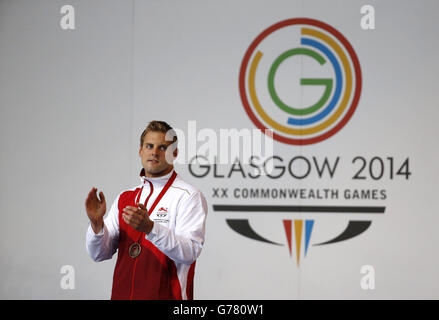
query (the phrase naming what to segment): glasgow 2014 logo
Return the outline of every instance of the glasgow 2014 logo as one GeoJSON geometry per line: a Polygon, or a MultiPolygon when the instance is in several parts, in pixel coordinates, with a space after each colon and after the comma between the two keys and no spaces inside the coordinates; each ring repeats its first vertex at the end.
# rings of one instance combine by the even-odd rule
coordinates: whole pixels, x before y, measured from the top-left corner
{"type": "Polygon", "coordinates": [[[276,23],[259,34],[247,49],[241,65],[239,80],[240,95],[246,112],[255,125],[263,132],[267,129],[273,129],[273,138],[284,143],[296,145],[304,145],[318,143],[332,136],[344,127],[354,113],[359,101],[362,83],[361,70],[358,58],[352,46],[341,33],[329,25],[317,20],[306,18],[293,18],[276,23]],[[292,80],[295,77],[301,81],[296,81],[296,88],[292,80]]]}
{"type": "MultiPolygon", "coordinates": [[[[317,20],[306,18],[292,18],[277,23],[267,28],[254,39],[248,48],[241,63],[239,78],[239,89],[242,102],[247,114],[256,127],[280,142],[293,145],[308,145],[321,142],[329,138],[342,129],[353,116],[360,99],[362,84],[362,78],[359,60],[352,46],[341,33],[329,25],[317,20]]],[[[337,213],[384,213],[386,207],[327,206],[281,205],[213,205],[215,211],[252,212],[277,212],[300,213],[314,212],[337,213]]],[[[293,245],[295,241],[297,266],[300,262],[302,243],[304,248],[303,255],[307,255],[315,223],[314,219],[282,219],[290,255],[293,256],[293,245]]],[[[315,246],[333,244],[353,238],[366,231],[371,224],[371,220],[349,220],[345,230],[329,240],[311,244],[315,246]]],[[[228,226],[233,230],[243,236],[257,241],[280,246],[286,245],[264,237],[251,227],[248,219],[226,219],[228,226]]],[[[256,199],[266,199],[264,195],[255,195],[256,199]]],[[[337,190],[335,198],[339,199],[337,190]]]]}

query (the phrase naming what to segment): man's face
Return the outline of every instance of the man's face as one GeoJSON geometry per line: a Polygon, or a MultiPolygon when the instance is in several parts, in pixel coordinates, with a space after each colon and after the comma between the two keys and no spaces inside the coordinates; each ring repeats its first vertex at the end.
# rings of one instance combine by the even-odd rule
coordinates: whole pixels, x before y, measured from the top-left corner
{"type": "MultiPolygon", "coordinates": [[[[150,131],[145,135],[143,143],[139,150],[139,155],[141,159],[143,167],[145,170],[145,177],[157,177],[162,176],[172,171],[173,167],[172,162],[168,163],[166,159],[166,150],[171,148],[172,141],[165,141],[165,133],[159,132],[150,131]]],[[[176,149],[173,154],[175,158],[177,154],[177,150],[176,149]]],[[[168,154],[169,152],[172,150],[168,150],[168,154]]]]}

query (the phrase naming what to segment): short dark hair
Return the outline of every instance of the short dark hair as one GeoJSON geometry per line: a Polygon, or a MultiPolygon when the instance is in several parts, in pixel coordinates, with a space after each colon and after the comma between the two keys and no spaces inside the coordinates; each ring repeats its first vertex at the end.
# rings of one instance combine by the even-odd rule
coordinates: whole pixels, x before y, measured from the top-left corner
{"type": "Polygon", "coordinates": [[[153,120],[148,124],[146,128],[142,133],[140,137],[140,147],[144,146],[143,145],[144,139],[147,133],[150,132],[160,132],[165,133],[165,134],[169,132],[173,138],[173,142],[177,142],[177,136],[173,128],[167,123],[163,121],[159,121],[153,120]]]}

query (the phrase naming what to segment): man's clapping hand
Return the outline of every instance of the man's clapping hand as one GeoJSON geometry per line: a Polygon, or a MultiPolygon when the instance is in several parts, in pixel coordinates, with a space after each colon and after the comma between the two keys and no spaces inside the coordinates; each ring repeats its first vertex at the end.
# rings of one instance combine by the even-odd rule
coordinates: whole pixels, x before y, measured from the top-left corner
{"type": "Polygon", "coordinates": [[[85,203],[86,210],[88,217],[90,220],[93,231],[97,234],[100,232],[104,225],[103,218],[106,212],[106,203],[104,195],[102,191],[99,194],[100,200],[97,196],[97,188],[92,188],[87,197],[85,203]]]}
{"type": "Polygon", "coordinates": [[[137,207],[130,206],[126,206],[123,210],[122,217],[126,223],[138,231],[143,232],[149,234],[153,227],[154,223],[150,219],[147,210],[143,204],[139,203],[137,207]]]}

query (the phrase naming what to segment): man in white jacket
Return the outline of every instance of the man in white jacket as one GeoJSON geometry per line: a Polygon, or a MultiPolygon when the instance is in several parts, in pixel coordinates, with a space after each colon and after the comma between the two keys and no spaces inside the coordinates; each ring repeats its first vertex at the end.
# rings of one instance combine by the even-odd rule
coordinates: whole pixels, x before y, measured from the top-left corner
{"type": "Polygon", "coordinates": [[[85,205],[90,222],[86,237],[86,248],[92,259],[96,261],[111,259],[114,253],[119,252],[113,278],[112,299],[193,299],[193,281],[196,262],[204,243],[207,208],[206,200],[200,191],[186,182],[175,172],[172,161],[169,161],[169,154],[174,160],[177,155],[177,138],[174,131],[166,122],[152,121],[141,135],[139,153],[143,168],[140,173],[141,185],[119,193],[105,219],[106,205],[104,194],[100,191],[98,199],[96,188],[92,188],[87,197],[85,205]],[[173,141],[167,141],[166,134],[172,132],[173,141]]]}

